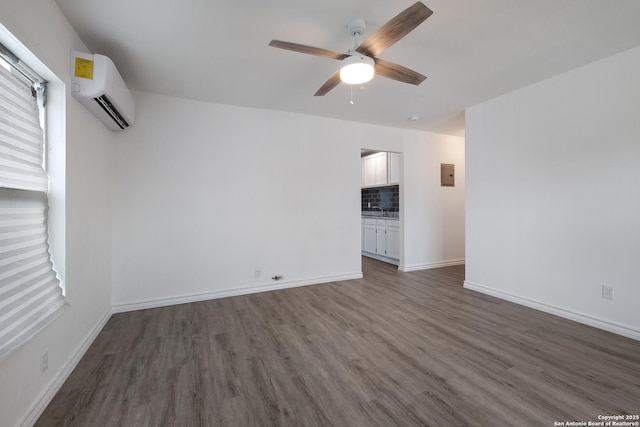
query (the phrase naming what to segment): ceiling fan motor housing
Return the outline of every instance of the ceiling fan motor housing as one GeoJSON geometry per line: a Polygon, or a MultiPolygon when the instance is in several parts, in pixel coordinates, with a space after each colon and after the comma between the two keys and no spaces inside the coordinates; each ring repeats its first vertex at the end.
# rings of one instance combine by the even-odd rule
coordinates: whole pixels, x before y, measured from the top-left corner
{"type": "Polygon", "coordinates": [[[352,37],[360,36],[365,33],[366,27],[366,22],[364,19],[360,18],[355,18],[350,21],[347,26],[348,32],[352,37]]]}

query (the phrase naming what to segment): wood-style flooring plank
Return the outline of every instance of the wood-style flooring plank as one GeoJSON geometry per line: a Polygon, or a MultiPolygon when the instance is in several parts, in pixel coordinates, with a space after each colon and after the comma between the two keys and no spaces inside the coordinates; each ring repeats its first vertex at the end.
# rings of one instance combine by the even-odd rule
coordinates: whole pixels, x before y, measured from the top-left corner
{"type": "Polygon", "coordinates": [[[404,273],[385,263],[363,257],[363,279],[255,294],[113,315],[35,426],[414,426],[554,425],[554,421],[597,421],[597,415],[640,414],[640,342],[612,334],[462,288],[464,266],[404,273]]]}

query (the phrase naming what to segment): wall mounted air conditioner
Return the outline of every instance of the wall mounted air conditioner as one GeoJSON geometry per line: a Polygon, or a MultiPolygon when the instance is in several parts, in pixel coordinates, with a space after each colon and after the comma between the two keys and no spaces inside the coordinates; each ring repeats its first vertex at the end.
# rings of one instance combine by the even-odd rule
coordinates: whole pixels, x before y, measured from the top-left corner
{"type": "Polygon", "coordinates": [[[71,95],[106,125],[110,130],[124,130],[133,124],[135,117],[135,104],[132,96],[112,61],[107,56],[71,51],[71,95]]]}

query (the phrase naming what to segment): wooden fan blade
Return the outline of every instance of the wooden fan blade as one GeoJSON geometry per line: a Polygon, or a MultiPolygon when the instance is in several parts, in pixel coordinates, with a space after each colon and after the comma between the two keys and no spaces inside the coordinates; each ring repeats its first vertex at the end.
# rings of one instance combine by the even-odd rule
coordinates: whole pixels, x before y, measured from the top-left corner
{"type": "Polygon", "coordinates": [[[340,71],[338,70],[329,77],[329,78],[318,90],[313,96],[323,96],[335,87],[341,82],[340,75],[340,71]]]}
{"type": "Polygon", "coordinates": [[[366,39],[356,50],[366,56],[375,57],[404,37],[434,13],[421,2],[417,2],[393,18],[366,39]]]}
{"type": "Polygon", "coordinates": [[[309,46],[300,44],[277,40],[273,40],[269,43],[269,47],[270,46],[302,53],[334,59],[341,60],[349,56],[348,54],[330,50],[326,49],[309,46]]]}
{"type": "Polygon", "coordinates": [[[395,63],[378,58],[375,58],[375,74],[378,75],[409,84],[418,85],[423,82],[426,78],[424,75],[405,67],[395,63]]]}

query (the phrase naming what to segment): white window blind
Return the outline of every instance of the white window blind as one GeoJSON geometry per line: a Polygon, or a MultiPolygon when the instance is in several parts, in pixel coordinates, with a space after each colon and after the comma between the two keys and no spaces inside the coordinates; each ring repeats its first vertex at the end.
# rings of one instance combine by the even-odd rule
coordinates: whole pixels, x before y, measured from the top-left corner
{"type": "Polygon", "coordinates": [[[37,102],[30,85],[0,66],[0,359],[34,335],[58,316],[65,302],[64,296],[52,264],[49,251],[47,225],[47,199],[48,179],[43,166],[43,133],[40,126],[37,102]]]}

